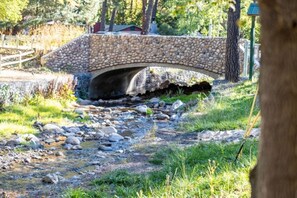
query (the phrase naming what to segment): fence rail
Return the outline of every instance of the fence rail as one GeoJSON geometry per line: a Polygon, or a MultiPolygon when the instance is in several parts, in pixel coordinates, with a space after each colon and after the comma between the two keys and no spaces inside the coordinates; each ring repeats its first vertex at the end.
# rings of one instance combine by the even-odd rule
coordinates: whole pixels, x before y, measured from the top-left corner
{"type": "Polygon", "coordinates": [[[33,50],[30,51],[24,51],[26,52],[19,51],[18,54],[10,55],[4,55],[0,54],[0,68],[5,66],[18,64],[20,68],[22,65],[22,63],[35,59],[37,56],[36,54],[35,56],[35,51],[33,50]]]}

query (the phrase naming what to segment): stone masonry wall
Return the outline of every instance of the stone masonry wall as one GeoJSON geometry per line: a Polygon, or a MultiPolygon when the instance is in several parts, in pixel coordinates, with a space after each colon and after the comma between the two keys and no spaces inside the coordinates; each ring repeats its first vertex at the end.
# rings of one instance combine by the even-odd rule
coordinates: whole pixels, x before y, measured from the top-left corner
{"type": "Polygon", "coordinates": [[[87,72],[88,72],[90,52],[90,40],[89,42],[90,35],[85,34],[81,36],[67,44],[42,57],[41,61],[43,65],[47,66],[49,68],[54,71],[59,72],[57,71],[62,71],[74,74],[78,73],[87,72]]]}
{"type": "Polygon", "coordinates": [[[108,35],[91,34],[84,35],[73,41],[61,48],[43,57],[42,60],[46,66],[55,71],[65,71],[71,73],[90,72],[102,69],[114,69],[114,67],[124,65],[145,63],[152,64],[165,64],[174,67],[180,66],[191,67],[210,72],[219,75],[224,73],[225,49],[226,38],[209,38],[187,37],[165,36],[152,36],[130,35],[108,35]]]}
{"type": "Polygon", "coordinates": [[[123,35],[119,36],[107,35],[92,35],[90,39],[91,43],[90,44],[91,49],[90,64],[89,70],[94,71],[100,69],[119,65],[139,63],[160,63],[175,65],[189,66],[207,70],[214,73],[220,74],[224,72],[225,44],[226,39],[222,38],[208,38],[186,37],[164,36],[130,36],[123,35]]]}

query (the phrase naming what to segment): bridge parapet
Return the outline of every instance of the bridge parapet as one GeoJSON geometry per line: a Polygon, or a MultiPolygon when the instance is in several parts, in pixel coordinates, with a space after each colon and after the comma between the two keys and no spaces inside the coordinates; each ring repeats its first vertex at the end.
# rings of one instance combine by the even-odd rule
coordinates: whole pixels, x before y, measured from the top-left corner
{"type": "Polygon", "coordinates": [[[101,70],[115,69],[118,65],[119,69],[123,65],[153,65],[158,66],[158,64],[163,65],[167,65],[173,67],[186,67],[194,70],[204,70],[219,75],[224,73],[225,44],[226,38],[208,38],[188,37],[166,36],[150,36],[128,35],[108,35],[88,34],[80,37],[60,48],[46,55],[42,59],[44,64],[51,69],[55,71],[63,71],[71,73],[90,72],[101,70]]]}

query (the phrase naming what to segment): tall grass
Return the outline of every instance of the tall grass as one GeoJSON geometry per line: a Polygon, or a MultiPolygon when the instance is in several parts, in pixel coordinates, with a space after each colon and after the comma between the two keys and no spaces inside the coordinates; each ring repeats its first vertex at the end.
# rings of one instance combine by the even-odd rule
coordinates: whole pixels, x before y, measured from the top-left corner
{"type": "MultiPolygon", "coordinates": [[[[207,101],[199,103],[199,106],[196,111],[191,113],[188,121],[182,124],[181,127],[188,131],[196,131],[198,132],[204,130],[220,130],[243,129],[247,127],[250,110],[253,102],[254,95],[256,92],[256,83],[246,82],[231,89],[225,93],[220,93],[214,96],[214,101],[207,101]]],[[[252,116],[255,117],[259,111],[259,107],[257,105],[252,114],[252,116]]],[[[259,126],[260,121],[258,121],[255,126],[259,126]]]]}
{"type": "Polygon", "coordinates": [[[144,174],[135,174],[122,170],[109,173],[92,182],[92,190],[86,190],[80,189],[70,190],[66,192],[65,197],[149,197],[153,198],[164,197],[176,198],[181,197],[199,197],[203,198],[210,197],[249,197],[250,193],[250,186],[248,180],[249,171],[255,163],[257,152],[257,142],[252,141],[248,141],[243,153],[242,157],[238,163],[234,163],[234,158],[239,147],[239,144],[221,145],[223,144],[202,144],[184,149],[172,148],[162,151],[153,157],[152,162],[156,162],[162,166],[162,170],[144,174]]]}

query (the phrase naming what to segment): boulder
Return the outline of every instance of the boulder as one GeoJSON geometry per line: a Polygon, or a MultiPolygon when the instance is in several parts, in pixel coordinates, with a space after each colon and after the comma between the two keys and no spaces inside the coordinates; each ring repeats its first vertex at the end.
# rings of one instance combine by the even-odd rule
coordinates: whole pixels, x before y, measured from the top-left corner
{"type": "Polygon", "coordinates": [[[108,138],[109,141],[112,142],[117,142],[124,139],[124,137],[116,133],[112,133],[114,134],[110,134],[110,136],[108,138]]]}
{"type": "Polygon", "coordinates": [[[175,111],[179,108],[185,104],[180,100],[176,100],[178,101],[175,101],[172,105],[170,109],[170,111],[174,112],[175,111]]]}
{"type": "Polygon", "coordinates": [[[159,120],[168,120],[170,117],[167,115],[163,113],[160,113],[156,115],[156,118],[159,120]]]}
{"type": "Polygon", "coordinates": [[[114,128],[114,127],[108,126],[110,127],[105,127],[100,130],[105,134],[110,134],[117,133],[117,129],[114,128]]]}
{"type": "Polygon", "coordinates": [[[137,112],[145,114],[147,113],[148,107],[145,105],[139,105],[141,106],[137,106],[135,109],[137,112]]]}
{"type": "Polygon", "coordinates": [[[43,176],[42,182],[50,184],[57,184],[59,181],[59,179],[57,175],[55,174],[47,174],[44,178],[43,176]]]}
{"type": "Polygon", "coordinates": [[[65,142],[67,144],[75,145],[79,145],[80,144],[80,140],[76,137],[75,136],[71,136],[67,138],[65,142]]]}
{"type": "Polygon", "coordinates": [[[63,133],[64,131],[62,128],[55,124],[46,124],[43,128],[44,131],[52,133],[63,133]]]}

